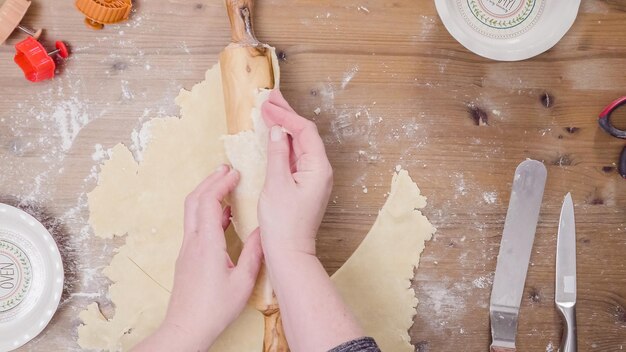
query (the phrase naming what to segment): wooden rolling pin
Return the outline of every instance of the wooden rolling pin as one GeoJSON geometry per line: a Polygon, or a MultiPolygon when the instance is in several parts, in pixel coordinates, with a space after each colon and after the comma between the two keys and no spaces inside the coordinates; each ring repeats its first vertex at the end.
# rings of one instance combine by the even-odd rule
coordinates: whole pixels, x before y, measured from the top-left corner
{"type": "MultiPolygon", "coordinates": [[[[232,42],[220,55],[220,63],[225,103],[225,109],[229,134],[236,134],[240,132],[253,129],[253,122],[251,116],[251,112],[256,102],[256,96],[259,89],[271,89],[275,86],[271,52],[269,48],[256,39],[253,29],[253,0],[225,0],[231,25],[232,37],[232,42]]],[[[289,348],[284,334],[278,304],[267,275],[266,269],[263,265],[260,271],[251,301],[254,305],[264,316],[265,324],[264,345],[263,352],[288,352],[289,348]]],[[[243,237],[249,234],[238,234],[243,237]]]]}
{"type": "Polygon", "coordinates": [[[255,104],[255,94],[259,88],[273,89],[275,84],[270,50],[256,39],[253,30],[252,12],[253,8],[253,0],[225,0],[231,25],[232,42],[220,55],[220,61],[228,129],[229,134],[235,134],[242,131],[254,129],[250,113],[255,104]]]}

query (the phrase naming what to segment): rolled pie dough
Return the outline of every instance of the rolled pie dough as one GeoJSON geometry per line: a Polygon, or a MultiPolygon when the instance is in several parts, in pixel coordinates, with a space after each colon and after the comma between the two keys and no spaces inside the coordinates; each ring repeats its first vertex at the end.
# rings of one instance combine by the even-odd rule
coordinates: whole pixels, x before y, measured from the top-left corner
{"type": "MultiPolygon", "coordinates": [[[[109,288],[110,298],[115,306],[115,314],[107,320],[94,302],[79,314],[82,324],[78,327],[78,344],[87,349],[116,351],[129,349],[156,329],[165,315],[173,280],[175,262],[182,239],[184,197],[220,164],[227,161],[224,143],[228,146],[229,156],[235,167],[243,167],[250,158],[255,157],[264,171],[266,131],[261,124],[256,124],[256,131],[223,140],[226,128],[220,68],[218,64],[206,72],[205,81],[197,84],[190,91],[182,90],[176,100],[181,109],[181,116],[150,120],[151,140],[144,152],[142,162],[138,164],[126,146],[118,144],[101,167],[97,186],[89,195],[90,223],[96,235],[105,238],[126,235],[126,241],[103,272],[114,282],[109,288]]],[[[393,175],[390,193],[371,230],[352,256],[331,278],[356,315],[368,335],[373,336],[384,351],[413,351],[407,330],[412,326],[417,300],[410,283],[426,240],[430,239],[435,230],[419,210],[426,205],[426,199],[404,169],[393,175]]],[[[262,352],[263,332],[263,316],[249,306],[217,341],[210,351],[262,352]]],[[[259,191],[263,182],[252,176],[246,181],[242,170],[242,182],[237,191],[244,196],[259,191]]],[[[240,249],[239,239],[231,231],[227,235],[229,248],[240,249]]],[[[267,97],[268,92],[258,92],[258,107],[267,97]]],[[[253,119],[260,121],[257,109],[253,119]]]]}

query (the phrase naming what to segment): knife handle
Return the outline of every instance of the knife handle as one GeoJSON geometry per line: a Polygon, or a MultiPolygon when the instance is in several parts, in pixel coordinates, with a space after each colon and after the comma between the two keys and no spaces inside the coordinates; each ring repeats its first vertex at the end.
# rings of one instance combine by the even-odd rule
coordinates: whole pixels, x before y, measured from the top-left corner
{"type": "Polygon", "coordinates": [[[558,351],[561,352],[577,352],[577,343],[576,320],[576,315],[575,304],[570,305],[557,305],[558,310],[562,317],[565,325],[563,331],[563,333],[561,345],[558,351]]]}
{"type": "Polygon", "coordinates": [[[491,346],[490,348],[490,352],[516,352],[516,349],[512,348],[501,347],[497,346],[491,346]]]}

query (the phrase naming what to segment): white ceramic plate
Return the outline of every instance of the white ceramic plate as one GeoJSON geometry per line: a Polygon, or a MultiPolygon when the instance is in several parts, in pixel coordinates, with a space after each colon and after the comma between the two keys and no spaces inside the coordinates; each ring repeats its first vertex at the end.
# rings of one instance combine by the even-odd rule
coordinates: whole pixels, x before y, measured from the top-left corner
{"type": "Polygon", "coordinates": [[[460,43],[469,50],[484,57],[501,61],[515,61],[527,59],[540,54],[554,46],[566,33],[573,24],[578,12],[580,0],[435,0],[436,7],[440,17],[450,34],[460,43]]]}
{"type": "Polygon", "coordinates": [[[61,257],[55,242],[46,228],[33,217],[19,209],[0,203],[0,330],[2,334],[0,341],[0,351],[8,351],[18,348],[39,334],[50,321],[58,306],[63,287],[64,274],[61,257]]]}

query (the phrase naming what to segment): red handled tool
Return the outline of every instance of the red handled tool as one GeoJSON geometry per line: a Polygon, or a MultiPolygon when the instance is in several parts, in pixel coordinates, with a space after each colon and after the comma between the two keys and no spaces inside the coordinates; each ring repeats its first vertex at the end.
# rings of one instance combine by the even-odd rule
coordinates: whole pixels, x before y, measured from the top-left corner
{"type": "Polygon", "coordinates": [[[25,76],[29,81],[36,82],[53,78],[55,73],[56,64],[52,56],[56,54],[65,59],[69,56],[69,52],[65,44],[61,41],[55,42],[56,50],[48,53],[42,44],[32,37],[28,38],[20,42],[15,45],[16,50],[16,54],[14,58],[15,63],[21,68],[25,76]]]}
{"type": "MultiPolygon", "coordinates": [[[[611,120],[611,114],[621,106],[626,104],[626,95],[610,103],[601,113],[598,120],[599,124],[606,132],[615,137],[619,138],[626,139],[626,131],[618,128],[614,126],[611,120]]],[[[618,170],[621,176],[626,179],[626,147],[623,148],[618,164],[618,170]]]]}

